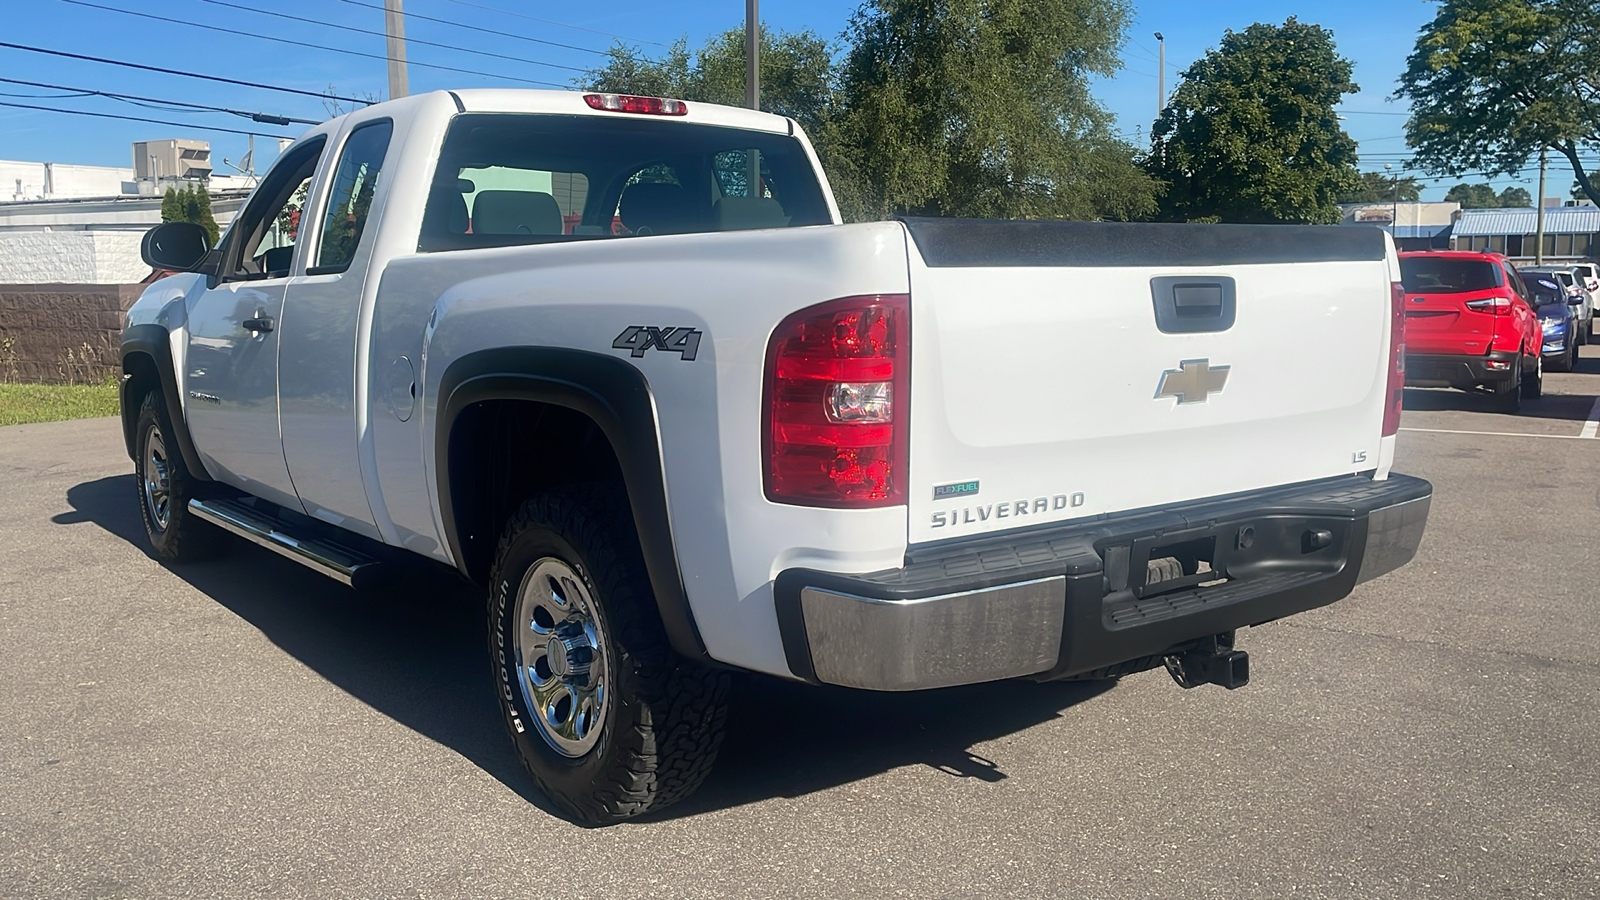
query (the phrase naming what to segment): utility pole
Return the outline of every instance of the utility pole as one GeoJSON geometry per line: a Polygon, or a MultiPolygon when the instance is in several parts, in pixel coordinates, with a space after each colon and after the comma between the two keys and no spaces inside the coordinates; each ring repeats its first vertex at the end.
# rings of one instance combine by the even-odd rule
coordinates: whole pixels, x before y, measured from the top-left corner
{"type": "Polygon", "coordinates": [[[760,24],[758,8],[758,0],[746,0],[745,44],[746,60],[746,107],[752,109],[759,109],[759,70],[760,24]]]}
{"type": "Polygon", "coordinates": [[[404,15],[402,9],[402,0],[384,0],[385,21],[387,42],[389,99],[395,99],[409,95],[404,28],[404,15]]]}
{"type": "Polygon", "coordinates": [[[1164,37],[1161,32],[1154,32],[1154,36],[1158,42],[1159,57],[1158,68],[1158,100],[1157,117],[1159,118],[1165,106],[1164,76],[1165,70],[1165,52],[1164,37]]]}
{"type": "Polygon", "coordinates": [[[1544,195],[1546,187],[1547,149],[1541,146],[1538,190],[1538,194],[1535,199],[1536,217],[1536,244],[1535,259],[1536,265],[1542,265],[1544,261],[1544,254],[1543,250],[1545,213],[1544,208],[1544,195]]]}
{"type": "Polygon", "coordinates": [[[1398,173],[1393,173],[1392,172],[1392,164],[1385,163],[1384,168],[1386,173],[1392,173],[1393,190],[1393,196],[1391,210],[1391,236],[1398,242],[1398,204],[1399,200],[1398,177],[1398,173]]]}

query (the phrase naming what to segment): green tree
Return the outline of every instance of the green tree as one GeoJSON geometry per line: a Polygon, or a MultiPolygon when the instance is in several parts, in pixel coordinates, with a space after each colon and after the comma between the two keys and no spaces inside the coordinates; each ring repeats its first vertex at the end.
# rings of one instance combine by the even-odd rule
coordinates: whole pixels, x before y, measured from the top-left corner
{"type": "Polygon", "coordinates": [[[1349,61],[1338,55],[1331,32],[1291,17],[1281,26],[1257,23],[1240,32],[1226,31],[1219,46],[1185,71],[1171,102],[1155,123],[1148,169],[1168,185],[1162,204],[1163,217],[1174,220],[1212,219],[1233,222],[1335,223],[1341,218],[1336,199],[1359,188],[1356,143],[1340,128],[1334,106],[1346,95],[1358,91],[1349,61]]]}
{"type": "Polygon", "coordinates": [[[1585,195],[1600,204],[1600,187],[1581,157],[1600,148],[1600,5],[1591,0],[1442,0],[1434,20],[1421,30],[1396,95],[1410,100],[1413,111],[1405,129],[1415,162],[1430,172],[1452,176],[1475,170],[1495,174],[1516,172],[1545,146],[1566,158],[1585,195]]]}
{"type": "Polygon", "coordinates": [[[163,197],[161,208],[161,219],[162,223],[181,221],[185,221],[183,204],[175,187],[169,187],[163,197]]]}
{"type": "MultiPolygon", "coordinates": [[[[690,54],[684,39],[677,40],[659,60],[642,56],[640,49],[614,45],[603,65],[586,73],[576,83],[588,90],[668,97],[742,107],[745,102],[745,55],[743,26],[712,37],[698,53],[690,54]]],[[[811,31],[789,32],[762,27],[760,55],[760,107],[765,111],[793,118],[810,133],[819,128],[833,99],[832,54],[827,42],[811,31]]]]}
{"type": "Polygon", "coordinates": [[[1500,208],[1526,208],[1534,206],[1534,201],[1528,191],[1523,188],[1515,186],[1508,186],[1497,197],[1500,208]]]}
{"type": "Polygon", "coordinates": [[[1525,189],[1515,186],[1509,186],[1497,194],[1489,183],[1468,184],[1462,183],[1454,186],[1447,192],[1444,199],[1460,203],[1463,209],[1486,208],[1515,208],[1530,207],[1534,204],[1532,197],[1525,189]]]}
{"type": "Polygon", "coordinates": [[[1090,78],[1114,73],[1131,9],[1125,0],[868,0],[852,19],[840,81],[838,111],[827,123],[820,146],[843,211],[852,219],[879,218],[898,213],[950,216],[1132,219],[1153,214],[1156,183],[1134,163],[1134,148],[1115,136],[1112,116],[1090,95],[1090,78]]]}
{"type": "Polygon", "coordinates": [[[1420,199],[1421,185],[1414,176],[1396,177],[1384,172],[1362,172],[1356,187],[1340,194],[1337,198],[1337,203],[1370,203],[1395,201],[1398,189],[1398,200],[1402,202],[1415,202],[1420,199]]]}

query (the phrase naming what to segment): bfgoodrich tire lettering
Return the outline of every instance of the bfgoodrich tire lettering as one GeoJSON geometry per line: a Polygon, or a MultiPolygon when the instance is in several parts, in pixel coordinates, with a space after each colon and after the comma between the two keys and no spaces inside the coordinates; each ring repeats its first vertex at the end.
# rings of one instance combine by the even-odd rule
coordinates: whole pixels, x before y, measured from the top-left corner
{"type": "MultiPolygon", "coordinates": [[[[611,823],[663,807],[690,794],[707,776],[722,740],[729,676],[686,660],[671,650],[658,616],[623,492],[608,486],[584,486],[551,491],[528,500],[506,526],[496,555],[489,595],[489,651],[505,724],[522,762],[545,795],[574,818],[590,825],[611,823]],[[591,623],[574,613],[564,631],[574,645],[594,642],[597,646],[553,667],[528,649],[519,602],[531,573],[553,573],[581,581],[565,589],[587,601],[591,623]],[[564,692],[537,691],[529,686],[587,664],[590,674],[604,672],[604,694],[596,701],[594,685],[585,679],[569,696],[583,698],[594,719],[585,727],[569,728],[552,740],[551,728],[569,720],[530,706],[564,692]],[[540,668],[530,681],[529,667],[540,668]]],[[[558,630],[549,613],[562,611],[548,604],[539,627],[554,636],[558,630]]]]}

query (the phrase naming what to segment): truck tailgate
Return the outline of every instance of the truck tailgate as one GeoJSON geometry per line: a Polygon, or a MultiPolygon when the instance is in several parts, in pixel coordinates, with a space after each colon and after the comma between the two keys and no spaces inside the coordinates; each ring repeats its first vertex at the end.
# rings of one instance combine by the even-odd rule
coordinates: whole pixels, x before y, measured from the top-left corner
{"type": "Polygon", "coordinates": [[[1349,227],[1225,226],[911,220],[912,359],[908,540],[913,544],[1179,502],[1378,468],[1386,396],[1393,256],[1382,231],[1349,227]]]}

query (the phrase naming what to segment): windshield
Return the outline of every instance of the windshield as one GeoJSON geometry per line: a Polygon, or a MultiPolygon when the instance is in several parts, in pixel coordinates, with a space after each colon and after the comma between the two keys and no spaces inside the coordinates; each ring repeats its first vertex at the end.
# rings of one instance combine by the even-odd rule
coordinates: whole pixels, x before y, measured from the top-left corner
{"type": "Polygon", "coordinates": [[[1490,290],[1502,284],[1498,266],[1488,261],[1442,257],[1407,257],[1400,259],[1403,287],[1409,293],[1457,293],[1490,290]]]}
{"type": "Polygon", "coordinates": [[[827,224],[832,220],[818,180],[802,144],[792,136],[647,118],[512,114],[458,115],[449,128],[429,196],[419,247],[423,251],[629,237],[827,224]]]}

